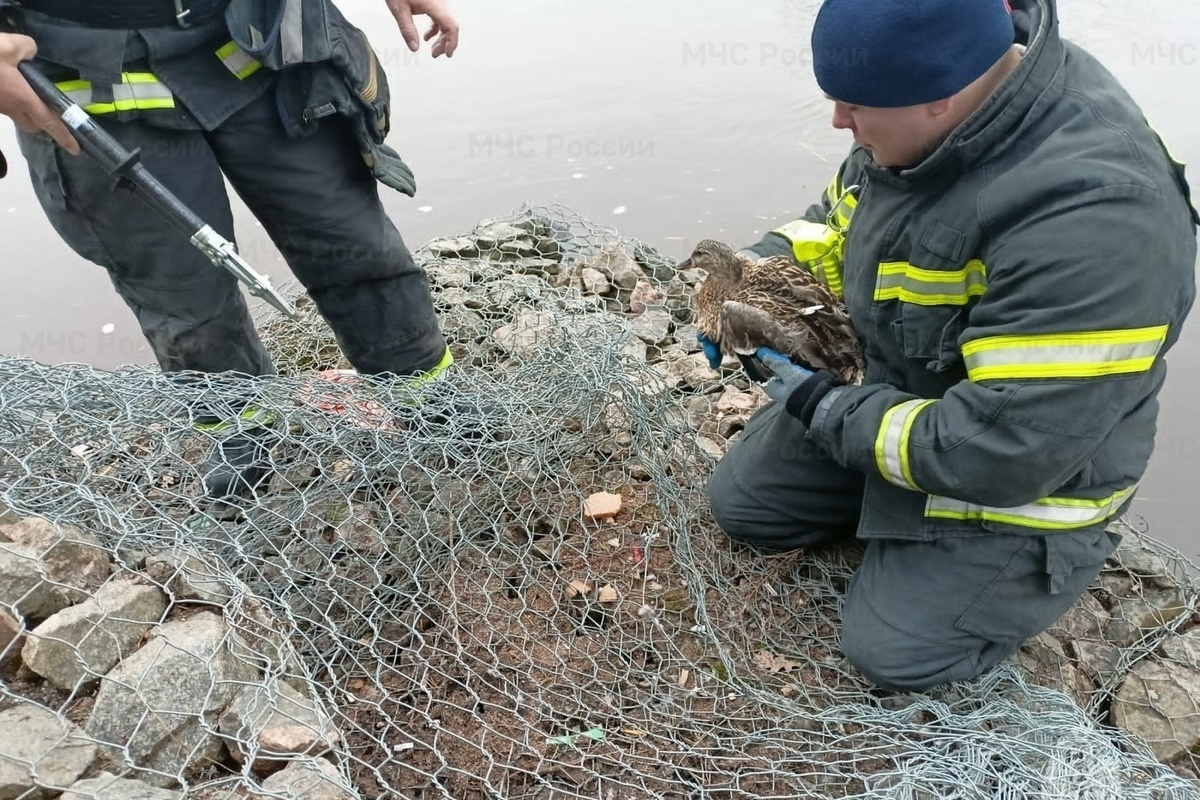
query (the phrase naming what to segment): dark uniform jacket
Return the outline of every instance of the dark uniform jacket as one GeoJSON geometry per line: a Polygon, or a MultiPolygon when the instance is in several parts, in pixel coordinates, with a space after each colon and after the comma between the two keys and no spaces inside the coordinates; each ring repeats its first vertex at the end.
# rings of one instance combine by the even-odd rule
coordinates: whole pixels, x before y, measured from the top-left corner
{"type": "Polygon", "coordinates": [[[365,34],[347,21],[331,0],[228,0],[223,11],[186,26],[170,24],[146,28],[109,28],[75,22],[27,9],[23,15],[28,34],[38,43],[37,64],[83,109],[99,119],[136,119],[152,125],[212,131],[267,90],[275,93],[282,123],[290,135],[301,136],[314,131],[324,117],[338,113],[352,118],[363,158],[380,181],[412,197],[416,183],[409,168],[385,140],[390,130],[391,108],[387,76],[365,34]]]}
{"type": "Polygon", "coordinates": [[[1071,530],[1103,525],[1128,508],[1154,446],[1159,393],[1167,372],[1164,356],[1177,339],[1194,299],[1198,220],[1181,165],[1174,161],[1136,103],[1096,59],[1058,36],[1053,0],[1018,0],[1013,3],[1018,42],[1026,47],[1021,64],[996,93],[935,152],[911,170],[883,169],[857,146],[842,164],[823,198],[796,221],[768,234],[750,250],[760,254],[790,252],[821,274],[842,295],[865,346],[869,366],[863,386],[836,386],[810,407],[810,438],[840,462],[867,474],[861,536],[920,539],[976,533],[1071,530]]]}

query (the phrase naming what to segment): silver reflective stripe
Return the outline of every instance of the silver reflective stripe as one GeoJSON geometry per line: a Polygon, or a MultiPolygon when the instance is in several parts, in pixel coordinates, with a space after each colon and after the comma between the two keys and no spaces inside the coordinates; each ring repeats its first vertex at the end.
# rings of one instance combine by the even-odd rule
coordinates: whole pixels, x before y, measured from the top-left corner
{"type": "Polygon", "coordinates": [[[1006,508],[977,505],[949,498],[931,495],[926,502],[925,516],[929,517],[979,521],[988,521],[1047,530],[1066,530],[1086,527],[1103,523],[1115,514],[1122,504],[1131,497],[1137,488],[1137,484],[1099,500],[1057,497],[1051,497],[1021,506],[1006,508]]]}
{"type": "Polygon", "coordinates": [[[92,92],[90,88],[88,89],[81,89],[63,92],[72,102],[82,107],[91,104],[92,100],[92,92]]]}
{"type": "Polygon", "coordinates": [[[920,490],[913,480],[908,456],[910,431],[917,415],[922,409],[936,401],[929,399],[917,399],[905,402],[893,407],[886,412],[882,420],[875,445],[875,454],[877,466],[881,474],[890,482],[901,487],[916,491],[920,490]]]}
{"type": "Polygon", "coordinates": [[[921,305],[966,305],[972,298],[984,294],[987,285],[985,265],[981,261],[973,260],[958,270],[934,270],[917,267],[907,262],[884,262],[879,265],[877,284],[874,299],[878,301],[894,300],[921,305]]]}
{"type": "Polygon", "coordinates": [[[261,64],[239,47],[236,43],[231,41],[216,51],[217,56],[230,72],[240,79],[244,79],[255,72],[261,64]]]}
{"type": "Polygon", "coordinates": [[[283,64],[288,64],[301,61],[303,57],[303,0],[286,0],[279,38],[283,64]]]}
{"type": "Polygon", "coordinates": [[[1149,369],[1165,341],[1168,326],[1141,329],[1053,335],[992,337],[971,342],[962,348],[969,378],[974,381],[1001,378],[1056,378],[1089,377],[1145,371],[1149,369]]]}
{"type": "Polygon", "coordinates": [[[113,101],[122,109],[128,108],[130,103],[135,107],[139,107],[151,101],[173,101],[173,93],[164,85],[158,82],[148,83],[125,83],[113,86],[113,101]]]}

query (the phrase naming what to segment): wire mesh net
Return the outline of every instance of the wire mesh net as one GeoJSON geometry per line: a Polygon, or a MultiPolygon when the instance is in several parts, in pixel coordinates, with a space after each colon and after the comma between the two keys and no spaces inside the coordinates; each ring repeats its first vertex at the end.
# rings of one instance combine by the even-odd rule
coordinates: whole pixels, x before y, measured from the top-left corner
{"type": "Polygon", "coordinates": [[[713,526],[703,493],[706,475],[764,397],[734,368],[710,371],[687,323],[699,275],[675,274],[673,260],[559,207],[529,206],[418,250],[459,367],[433,389],[373,380],[349,372],[331,332],[300,294],[301,319],[270,318],[260,330],[281,374],[269,379],[175,379],[141,367],[108,372],[0,359],[0,798],[28,797],[581,798],[1188,798],[1200,796],[1200,636],[1196,586],[1182,557],[1121,521],[1125,544],[1077,606],[1007,663],[977,680],[911,696],[878,691],[846,662],[838,648],[841,598],[862,552],[855,547],[770,557],[733,545],[713,526]],[[197,413],[237,416],[248,404],[273,421],[250,430],[272,467],[266,484],[240,510],[215,508],[201,500],[200,465],[225,434],[195,430],[197,413]]]}

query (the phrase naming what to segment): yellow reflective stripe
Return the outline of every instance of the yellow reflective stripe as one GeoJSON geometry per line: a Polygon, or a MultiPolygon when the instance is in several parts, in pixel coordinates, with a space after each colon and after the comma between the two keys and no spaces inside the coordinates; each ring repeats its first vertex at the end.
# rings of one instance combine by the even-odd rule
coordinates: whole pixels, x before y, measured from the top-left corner
{"type": "Polygon", "coordinates": [[[912,477],[909,456],[909,440],[912,427],[917,416],[921,410],[936,401],[931,399],[917,399],[904,402],[891,408],[885,413],[880,426],[875,444],[875,455],[877,467],[885,479],[896,485],[916,491],[921,491],[912,477]]]}
{"type": "Polygon", "coordinates": [[[842,297],[843,283],[840,271],[840,259],[842,236],[826,225],[799,218],[772,230],[788,239],[792,244],[794,257],[798,263],[807,265],[811,272],[823,281],[838,298],[842,297]]]}
{"type": "Polygon", "coordinates": [[[1134,329],[1038,335],[1007,335],[978,339],[963,345],[962,351],[970,380],[974,382],[998,379],[1056,378],[1081,378],[1142,372],[1150,369],[1167,336],[1168,325],[1134,329]]]}
{"type": "Polygon", "coordinates": [[[265,425],[273,423],[277,417],[273,412],[253,406],[249,406],[233,420],[224,420],[213,423],[196,422],[193,427],[197,430],[212,432],[221,431],[235,427],[237,421],[254,425],[265,425]]]}
{"type": "Polygon", "coordinates": [[[95,95],[92,83],[84,80],[70,80],[57,83],[58,88],[85,111],[90,114],[102,114],[123,111],[161,109],[175,108],[174,97],[170,90],[151,73],[122,73],[122,83],[111,85],[112,101],[106,102],[93,102],[95,95]]]}
{"type": "Polygon", "coordinates": [[[447,347],[440,362],[429,370],[409,380],[409,385],[413,387],[417,387],[438,379],[452,366],[454,359],[451,350],[447,347]]]}
{"type": "Polygon", "coordinates": [[[925,517],[974,521],[988,521],[1045,530],[1069,530],[1097,525],[1105,522],[1115,515],[1121,506],[1133,495],[1138,486],[1134,485],[1097,500],[1062,497],[1048,497],[1023,506],[1005,508],[976,505],[932,494],[926,502],[925,517]]]}
{"type": "Polygon", "coordinates": [[[879,266],[874,300],[878,302],[893,300],[926,306],[943,305],[965,305],[972,298],[984,294],[986,287],[986,268],[982,261],[976,259],[967,262],[960,270],[933,270],[917,267],[908,262],[882,262],[879,266]]]}
{"type": "Polygon", "coordinates": [[[844,230],[849,224],[850,219],[857,204],[857,199],[851,194],[845,194],[845,189],[836,173],[826,189],[826,197],[830,206],[830,211],[838,225],[844,230]],[[843,211],[844,206],[849,211],[843,211]]]}
{"type": "Polygon", "coordinates": [[[173,93],[153,75],[148,73],[122,73],[122,84],[113,86],[114,102],[118,110],[144,110],[170,108],[174,107],[173,93]]]}
{"type": "Polygon", "coordinates": [[[261,63],[249,55],[238,46],[236,42],[231,40],[214,52],[222,62],[238,79],[243,80],[255,72],[261,67],[261,63]]]}

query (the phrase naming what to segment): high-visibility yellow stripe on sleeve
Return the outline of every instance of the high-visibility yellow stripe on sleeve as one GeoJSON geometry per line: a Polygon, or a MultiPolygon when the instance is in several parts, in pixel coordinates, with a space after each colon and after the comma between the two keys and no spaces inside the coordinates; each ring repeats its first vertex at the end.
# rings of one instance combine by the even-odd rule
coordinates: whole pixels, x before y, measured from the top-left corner
{"type": "Polygon", "coordinates": [[[971,521],[988,521],[1044,530],[1071,530],[1102,524],[1112,518],[1137,489],[1137,484],[1100,499],[1089,499],[1058,497],[1048,497],[1023,506],[1006,508],[977,505],[949,498],[933,495],[926,501],[925,517],[971,521]]]}
{"type": "Polygon", "coordinates": [[[1165,342],[1169,326],[1163,325],[1135,329],[1032,335],[1007,335],[978,339],[965,344],[962,349],[969,379],[974,382],[1005,379],[1068,378],[1084,378],[1143,372],[1149,370],[1165,342]]]}
{"type": "Polygon", "coordinates": [[[878,469],[885,479],[896,485],[916,491],[920,491],[912,476],[909,455],[909,442],[911,430],[917,416],[921,410],[935,402],[931,399],[915,399],[894,406],[885,413],[878,432],[875,447],[875,456],[878,469]]]}
{"type": "Polygon", "coordinates": [[[980,260],[971,260],[959,270],[933,270],[917,267],[908,262],[883,262],[879,264],[874,300],[878,302],[893,300],[926,306],[947,305],[965,305],[973,298],[982,295],[986,289],[986,267],[980,260]]]}
{"type": "Polygon", "coordinates": [[[837,298],[841,298],[843,293],[843,284],[840,266],[842,236],[825,225],[803,219],[798,219],[777,228],[773,231],[787,238],[792,243],[794,259],[799,263],[806,265],[810,271],[827,285],[837,298]]]}
{"type": "Polygon", "coordinates": [[[237,43],[231,40],[215,51],[216,55],[231,73],[235,75],[239,80],[243,80],[255,72],[261,67],[261,63],[249,55],[237,45],[237,43]]]}

